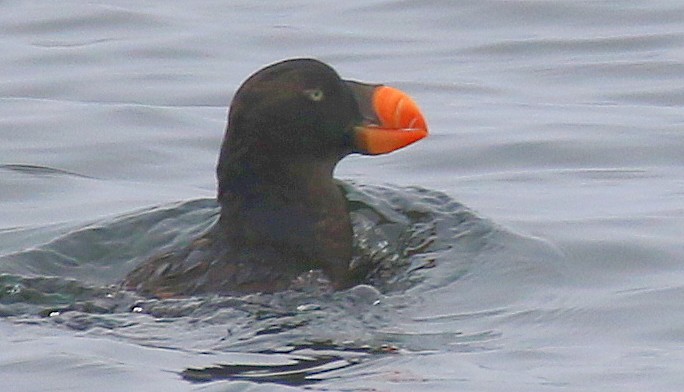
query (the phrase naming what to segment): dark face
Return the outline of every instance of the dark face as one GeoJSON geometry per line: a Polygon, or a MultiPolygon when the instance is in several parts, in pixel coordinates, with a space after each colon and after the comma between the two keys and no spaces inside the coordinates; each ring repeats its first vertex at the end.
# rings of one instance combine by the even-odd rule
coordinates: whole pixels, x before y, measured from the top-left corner
{"type": "Polygon", "coordinates": [[[286,61],[267,67],[250,77],[241,87],[236,94],[231,107],[225,143],[230,147],[244,147],[244,143],[249,143],[255,153],[294,159],[298,156],[308,156],[335,159],[339,160],[353,150],[353,135],[354,127],[363,121],[359,106],[351,90],[332,68],[318,61],[302,59],[286,61]]]}

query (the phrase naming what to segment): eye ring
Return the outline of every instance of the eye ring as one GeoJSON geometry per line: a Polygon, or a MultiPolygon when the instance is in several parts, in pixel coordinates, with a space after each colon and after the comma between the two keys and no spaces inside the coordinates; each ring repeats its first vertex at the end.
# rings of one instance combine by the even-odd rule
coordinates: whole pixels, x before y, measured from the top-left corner
{"type": "Polygon", "coordinates": [[[316,102],[323,100],[324,96],[324,92],[320,89],[309,89],[304,91],[307,97],[308,98],[313,101],[316,102]]]}

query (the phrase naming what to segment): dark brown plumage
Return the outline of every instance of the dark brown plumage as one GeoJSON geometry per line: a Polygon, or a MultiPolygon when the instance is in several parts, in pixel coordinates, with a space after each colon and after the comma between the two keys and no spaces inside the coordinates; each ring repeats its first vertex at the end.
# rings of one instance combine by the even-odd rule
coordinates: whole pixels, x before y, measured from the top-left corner
{"type": "Polygon", "coordinates": [[[333,178],[334,166],[349,153],[378,154],[389,152],[414,142],[427,134],[425,122],[416,105],[404,93],[392,88],[342,80],[332,68],[314,59],[294,59],[270,65],[248,78],[236,93],[232,103],[217,168],[218,196],[221,212],[218,222],[204,235],[187,248],[153,258],[132,271],[124,281],[124,287],[146,294],[163,297],[203,293],[270,292],[287,289],[296,277],[311,269],[321,269],[337,289],[352,286],[359,279],[348,269],[352,251],[352,229],[345,197],[333,178]]]}

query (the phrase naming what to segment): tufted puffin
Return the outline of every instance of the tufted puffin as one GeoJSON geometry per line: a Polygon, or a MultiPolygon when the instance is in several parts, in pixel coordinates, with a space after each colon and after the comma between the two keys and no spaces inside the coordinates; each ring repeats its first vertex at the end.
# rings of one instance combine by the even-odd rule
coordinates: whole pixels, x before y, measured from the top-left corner
{"type": "Polygon", "coordinates": [[[185,248],[151,258],[129,273],[122,287],[161,298],[209,293],[229,294],[255,292],[274,292],[288,289],[298,276],[311,270],[321,270],[334,289],[343,289],[361,282],[350,269],[353,231],[345,196],[333,177],[334,168],[342,158],[352,153],[371,155],[384,154],[402,148],[427,136],[426,122],[417,105],[409,96],[397,89],[379,84],[368,84],[341,79],[333,68],[315,59],[290,59],[267,66],[250,76],[236,92],[229,109],[228,122],[217,165],[219,218],[208,231],[185,248]]]}

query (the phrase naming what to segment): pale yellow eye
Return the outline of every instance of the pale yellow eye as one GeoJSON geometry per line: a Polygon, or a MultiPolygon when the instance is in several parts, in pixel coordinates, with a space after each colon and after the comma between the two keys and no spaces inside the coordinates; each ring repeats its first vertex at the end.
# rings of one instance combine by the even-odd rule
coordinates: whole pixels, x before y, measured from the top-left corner
{"type": "Polygon", "coordinates": [[[305,92],[308,98],[315,102],[321,101],[324,97],[324,92],[320,89],[311,89],[309,90],[305,90],[305,92]]]}

